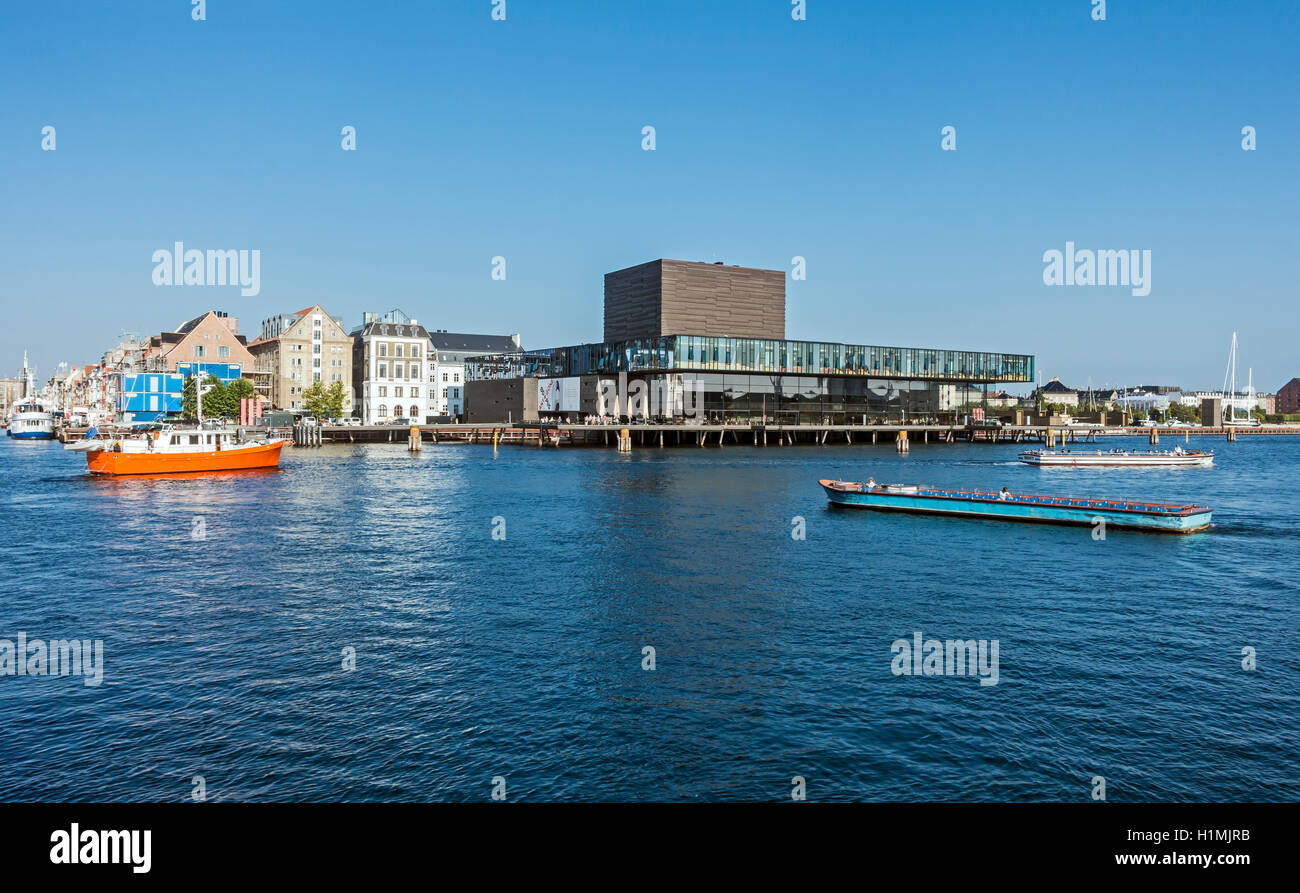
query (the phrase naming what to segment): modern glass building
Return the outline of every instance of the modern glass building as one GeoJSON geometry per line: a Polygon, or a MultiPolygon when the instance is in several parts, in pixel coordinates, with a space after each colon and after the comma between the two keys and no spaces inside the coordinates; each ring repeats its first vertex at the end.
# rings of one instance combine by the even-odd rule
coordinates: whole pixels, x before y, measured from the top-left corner
{"type": "MultiPolygon", "coordinates": [[[[473,383],[518,379],[537,379],[536,417],[602,415],[669,420],[695,415],[700,402],[706,421],[768,421],[787,424],[860,424],[872,420],[905,420],[959,410],[969,402],[972,387],[1033,382],[1036,362],[1031,355],[703,334],[669,334],[659,331],[639,337],[544,350],[468,357],[465,365],[470,418],[474,419],[473,383]],[[633,381],[659,400],[613,402],[604,395],[633,381]]],[[[774,306],[784,315],[784,274],[713,264],[660,260],[606,275],[607,330],[612,311],[644,328],[665,327],[672,318],[702,320],[703,325],[773,328],[774,306]]],[[[532,409],[527,400],[512,418],[526,418],[532,409]]]]}
{"type": "Polygon", "coordinates": [[[648,392],[663,396],[637,415],[669,420],[685,411],[681,394],[700,388],[707,421],[755,421],[763,418],[783,424],[852,424],[874,419],[898,420],[929,416],[959,409],[971,385],[997,385],[1034,381],[1034,357],[1029,355],[782,340],[679,335],[468,358],[466,369],[468,382],[513,378],[594,380],[580,405],[539,407],[540,415],[609,414],[610,408],[593,399],[602,386],[615,388],[618,374],[625,373],[631,381],[644,381],[648,392]]]}
{"type": "Polygon", "coordinates": [[[1030,382],[1034,379],[1033,357],[1028,355],[767,339],[749,339],[708,336],[677,335],[609,343],[596,343],[531,352],[532,358],[546,357],[548,362],[534,362],[533,373],[557,376],[650,371],[719,371],[724,372],[868,376],[982,383],[1030,382]]]}

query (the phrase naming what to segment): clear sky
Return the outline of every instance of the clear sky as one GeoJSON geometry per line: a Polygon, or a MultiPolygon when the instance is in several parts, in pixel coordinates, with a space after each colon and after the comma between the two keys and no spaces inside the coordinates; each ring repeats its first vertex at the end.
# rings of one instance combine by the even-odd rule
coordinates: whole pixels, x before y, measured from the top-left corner
{"type": "Polygon", "coordinates": [[[1219,387],[1233,329],[1240,333],[1240,377],[1253,366],[1257,389],[1272,390],[1300,372],[1297,259],[1300,255],[1300,28],[1295,0],[1110,0],[1105,21],[1093,21],[1091,0],[807,0],[807,21],[793,21],[787,0],[507,0],[505,22],[492,21],[493,0],[340,2],[208,0],[206,21],[192,21],[190,0],[6,0],[0,25],[0,373],[10,373],[28,348],[43,377],[60,361],[94,362],[122,331],[155,333],[212,308],[229,311],[253,337],[264,317],[320,302],[353,327],[364,311],[399,307],[433,329],[520,334],[530,348],[601,340],[602,274],[659,256],[788,269],[794,256],[807,258],[807,281],[788,281],[788,337],[879,344],[1036,353],[1042,378],[1057,375],[1073,386],[1150,383],[1219,387]],[[152,253],[179,240],[189,248],[261,250],[261,294],[244,298],[236,287],[155,287],[152,253]],[[1070,241],[1080,248],[1151,250],[1151,293],[1140,298],[1124,287],[1046,287],[1043,254],[1070,241]],[[341,150],[343,125],[357,127],[357,151],[341,150]],[[956,127],[957,151],[941,150],[941,127],[956,127]],[[656,151],[642,151],[642,126],[656,127],[656,151]],[[506,257],[506,281],[492,280],[492,257],[506,257]],[[45,125],[56,127],[56,151],[40,148],[45,125]],[[1244,126],[1256,127],[1257,150],[1242,150],[1244,126]]]}

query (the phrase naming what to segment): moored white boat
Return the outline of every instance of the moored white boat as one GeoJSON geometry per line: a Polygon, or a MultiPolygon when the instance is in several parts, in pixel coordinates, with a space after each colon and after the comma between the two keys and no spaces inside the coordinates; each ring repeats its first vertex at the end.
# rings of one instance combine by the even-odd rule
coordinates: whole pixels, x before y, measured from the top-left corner
{"type": "Polygon", "coordinates": [[[1018,458],[1022,463],[1042,467],[1211,467],[1214,457],[1213,451],[1187,450],[1177,447],[1169,451],[1098,450],[1094,451],[1059,450],[1033,450],[1020,453],[1018,458]]]}
{"type": "Polygon", "coordinates": [[[6,430],[7,436],[15,439],[50,440],[55,436],[53,415],[43,402],[33,398],[16,404],[6,430]]]}
{"type": "Polygon", "coordinates": [[[55,438],[54,416],[47,402],[35,396],[34,377],[33,372],[29,366],[26,353],[24,353],[22,376],[24,387],[24,396],[16,402],[6,427],[6,433],[9,438],[28,440],[49,440],[55,438]]]}
{"type": "MultiPolygon", "coordinates": [[[[1263,423],[1249,412],[1245,418],[1237,416],[1240,400],[1236,388],[1235,378],[1238,343],[1236,331],[1232,336],[1229,360],[1229,367],[1225,372],[1223,400],[1228,414],[1223,422],[1224,428],[1259,428],[1263,423]]],[[[1246,394],[1246,400],[1251,410],[1255,409],[1255,390],[1253,386],[1253,369],[1250,369],[1246,394]]]]}

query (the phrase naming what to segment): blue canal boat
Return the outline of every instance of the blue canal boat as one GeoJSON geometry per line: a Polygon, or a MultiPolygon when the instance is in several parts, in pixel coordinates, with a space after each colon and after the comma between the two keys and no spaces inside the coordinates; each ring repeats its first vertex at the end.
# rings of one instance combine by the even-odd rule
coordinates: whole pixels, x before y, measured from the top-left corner
{"type": "Polygon", "coordinates": [[[1166,504],[1086,497],[1068,497],[991,492],[905,485],[833,481],[819,480],[832,503],[878,510],[1016,521],[1093,525],[1101,517],[1108,526],[1161,532],[1190,533],[1210,527],[1212,510],[1207,506],[1166,504]]]}

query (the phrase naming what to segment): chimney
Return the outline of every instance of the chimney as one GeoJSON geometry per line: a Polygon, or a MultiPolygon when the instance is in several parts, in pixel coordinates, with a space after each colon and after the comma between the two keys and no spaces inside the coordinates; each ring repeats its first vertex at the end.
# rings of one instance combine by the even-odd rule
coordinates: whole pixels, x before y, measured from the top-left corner
{"type": "Polygon", "coordinates": [[[521,340],[521,336],[518,332],[509,336],[515,350],[520,349],[521,340]]]}

